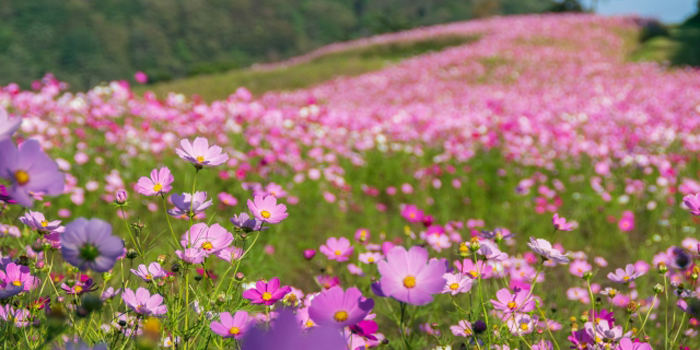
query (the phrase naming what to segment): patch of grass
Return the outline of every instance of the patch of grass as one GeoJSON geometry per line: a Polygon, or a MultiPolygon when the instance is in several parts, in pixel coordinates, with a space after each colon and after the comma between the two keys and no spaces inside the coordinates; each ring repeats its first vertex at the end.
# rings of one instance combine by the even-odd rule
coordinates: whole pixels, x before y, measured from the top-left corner
{"type": "Polygon", "coordinates": [[[668,36],[656,36],[640,44],[630,55],[630,59],[634,61],[647,61],[668,62],[673,66],[700,66],[700,28],[689,26],[670,26],[668,29],[668,36]]]}
{"type": "Polygon", "coordinates": [[[134,90],[139,93],[149,90],[153,91],[161,98],[171,91],[188,95],[198,94],[206,101],[225,99],[239,87],[244,86],[256,95],[275,90],[292,90],[311,86],[341,76],[356,76],[371,71],[377,70],[398,62],[403,59],[424,53],[441,51],[446,48],[458,46],[477,41],[479,36],[447,36],[411,42],[377,45],[325,55],[309,62],[269,71],[256,71],[249,69],[234,70],[221,74],[197,76],[174,81],[139,87],[134,90]]]}

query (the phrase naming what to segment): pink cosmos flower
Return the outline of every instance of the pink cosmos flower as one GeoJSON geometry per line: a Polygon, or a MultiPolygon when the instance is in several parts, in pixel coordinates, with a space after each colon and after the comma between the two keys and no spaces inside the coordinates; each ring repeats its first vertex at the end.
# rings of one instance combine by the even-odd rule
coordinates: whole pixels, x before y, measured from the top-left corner
{"type": "Polygon", "coordinates": [[[496,293],[497,300],[489,301],[493,304],[494,308],[503,312],[507,315],[514,313],[526,313],[533,310],[535,307],[535,302],[532,298],[528,298],[529,292],[525,290],[522,290],[514,294],[504,287],[496,293]]]}
{"type": "Polygon", "coordinates": [[[9,180],[12,185],[8,191],[9,198],[26,207],[32,207],[34,197],[41,195],[58,195],[64,192],[64,174],[59,171],[57,163],[43,152],[38,141],[34,140],[28,140],[16,147],[12,140],[0,141],[0,149],[2,153],[0,157],[0,177],[9,180]]]}
{"type": "Polygon", "coordinates": [[[368,264],[375,264],[382,260],[384,256],[380,253],[376,252],[367,252],[359,255],[358,259],[363,263],[368,264]]]}
{"type": "Polygon", "coordinates": [[[327,256],[329,260],[335,260],[339,262],[343,262],[349,260],[349,257],[354,253],[354,248],[348,239],[344,237],[340,237],[339,239],[334,237],[329,237],[325,244],[320,247],[319,251],[327,256]]]}
{"type": "Polygon", "coordinates": [[[19,328],[28,326],[31,316],[30,312],[24,308],[14,308],[9,304],[4,306],[0,306],[0,319],[13,324],[19,328]]]}
{"type": "Polygon", "coordinates": [[[17,287],[23,286],[23,291],[29,291],[38,286],[39,280],[31,275],[31,271],[29,267],[24,266],[13,263],[9,263],[4,267],[4,271],[0,270],[0,280],[2,283],[2,288],[5,289],[10,286],[17,287]]]}
{"type": "Polygon", "coordinates": [[[218,224],[215,224],[210,227],[203,223],[197,223],[191,227],[188,231],[181,236],[181,245],[186,248],[198,248],[204,251],[207,256],[216,254],[230,246],[234,239],[232,234],[218,224]]]}
{"type": "Polygon", "coordinates": [[[633,264],[628,264],[624,270],[620,268],[616,269],[615,273],[611,272],[606,276],[614,282],[621,283],[629,283],[633,281],[637,278],[643,275],[645,273],[638,272],[633,264]]]}
{"type": "Polygon", "coordinates": [[[569,270],[571,274],[582,278],[584,273],[592,270],[592,267],[587,261],[578,259],[573,261],[570,265],[569,270]]]}
{"type": "Polygon", "coordinates": [[[150,175],[150,178],[146,177],[141,177],[137,183],[135,188],[138,193],[148,196],[158,195],[167,193],[173,189],[171,185],[174,181],[174,178],[168,167],[163,167],[159,169],[153,169],[150,175]]]}
{"type": "Polygon", "coordinates": [[[634,229],[635,225],[634,213],[631,211],[627,211],[623,212],[622,216],[618,222],[618,225],[621,231],[626,232],[630,231],[634,229]]]}
{"type": "Polygon", "coordinates": [[[203,249],[197,248],[188,248],[183,250],[176,250],[175,252],[178,257],[184,261],[190,264],[201,264],[208,255],[203,249]]]}
{"type": "Polygon", "coordinates": [[[569,262],[569,258],[558,250],[553,248],[551,244],[547,241],[543,239],[536,239],[531,237],[529,243],[527,243],[528,247],[543,258],[559,264],[565,264],[569,262]]]}
{"type": "Polygon", "coordinates": [[[479,242],[481,247],[477,250],[477,254],[484,256],[486,259],[491,260],[503,261],[508,259],[508,254],[503,252],[499,250],[498,245],[491,241],[486,239],[483,239],[479,242]]]}
{"type": "Polygon", "coordinates": [[[134,75],[134,80],[141,84],[146,84],[148,81],[148,77],[145,73],[141,71],[137,71],[134,75]]]}
{"type": "Polygon", "coordinates": [[[619,340],[618,347],[614,350],[652,350],[652,346],[648,343],[638,342],[634,342],[629,338],[623,338],[619,340]]]}
{"type": "Polygon", "coordinates": [[[370,237],[370,232],[369,230],[364,228],[359,228],[355,233],[355,240],[360,243],[367,243],[370,237]]]}
{"type": "Polygon", "coordinates": [[[322,292],[312,300],[308,311],[311,319],[314,323],[323,326],[331,326],[341,328],[356,324],[364,319],[369,313],[374,305],[373,299],[368,299],[364,297],[358,288],[352,287],[343,292],[342,288],[336,286],[322,292]]]}
{"type": "Polygon", "coordinates": [[[405,208],[401,211],[401,215],[408,221],[412,223],[415,223],[422,222],[424,214],[423,211],[419,210],[415,205],[408,205],[404,207],[405,208]]]}
{"type": "Polygon", "coordinates": [[[689,210],[691,214],[698,216],[700,215],[700,193],[696,194],[691,194],[687,195],[683,198],[683,202],[684,204],[689,210]]]}
{"type": "Polygon", "coordinates": [[[225,338],[229,338],[240,339],[244,337],[249,328],[255,323],[255,319],[250,317],[246,311],[240,310],[233,315],[233,318],[229,312],[222,312],[220,315],[220,322],[212,322],[210,325],[211,330],[215,333],[225,338]]]}
{"type": "Polygon", "coordinates": [[[272,305],[282,298],[292,290],[289,286],[284,286],[280,287],[280,283],[279,278],[276,277],[267,282],[261,280],[256,283],[256,287],[245,291],[242,296],[251,301],[252,304],[257,304],[272,305]]]}
{"type": "Polygon", "coordinates": [[[225,192],[220,192],[217,197],[221,202],[222,203],[228,206],[234,206],[238,203],[237,199],[230,194],[225,192]]]}
{"type": "Polygon", "coordinates": [[[532,333],[537,325],[538,321],[538,317],[525,314],[513,314],[508,317],[507,323],[509,330],[512,334],[516,336],[520,336],[532,333]]]}
{"type": "Polygon", "coordinates": [[[555,213],[552,220],[555,230],[568,231],[574,230],[573,229],[573,224],[571,223],[567,223],[566,219],[563,217],[559,217],[558,213],[555,213]]]}
{"type": "Polygon", "coordinates": [[[194,165],[197,169],[201,169],[204,166],[216,166],[222,164],[227,161],[229,157],[226,153],[222,153],[222,148],[218,146],[214,146],[210,147],[207,139],[201,137],[197,137],[192,144],[188,139],[181,139],[180,144],[181,148],[176,149],[176,153],[183,159],[188,161],[194,165]]]}
{"type": "Polygon", "coordinates": [[[464,259],[463,262],[455,261],[455,266],[459,272],[473,279],[478,279],[479,277],[482,279],[487,279],[493,276],[493,272],[494,270],[493,266],[489,265],[484,261],[480,260],[475,264],[471,259],[464,259]]]}
{"type": "Polygon", "coordinates": [[[380,288],[382,294],[406,303],[416,305],[425,305],[433,301],[432,295],[441,293],[445,284],[444,275],[446,271],[445,261],[434,259],[428,260],[428,251],[422,247],[414,246],[408,252],[403,246],[395,246],[388,253],[385,260],[379,262],[378,269],[381,275],[380,288]]]}
{"type": "Polygon", "coordinates": [[[29,210],[25,215],[20,217],[20,221],[34,230],[40,233],[46,234],[52,232],[63,232],[64,228],[60,226],[61,222],[60,220],[52,221],[48,221],[45,217],[43,213],[29,210]]]}
{"type": "Polygon", "coordinates": [[[158,294],[151,295],[147,289],[141,287],[137,289],[136,294],[130,289],[125,289],[122,294],[122,298],[125,304],[135,312],[142,315],[164,315],[167,311],[167,306],[163,304],[163,297],[158,294]]]}
{"type": "Polygon", "coordinates": [[[249,200],[247,201],[248,207],[257,219],[271,224],[275,224],[280,222],[287,218],[288,215],[286,206],[283,204],[277,204],[277,199],[273,196],[267,196],[263,198],[262,196],[255,196],[254,201],[249,200]]]}
{"type": "Polygon", "coordinates": [[[4,108],[0,107],[0,141],[11,138],[13,134],[17,131],[22,123],[22,118],[17,117],[11,118],[4,108]]]}
{"type": "Polygon", "coordinates": [[[167,273],[161,266],[158,262],[153,262],[147,267],[143,264],[139,265],[137,269],[131,269],[131,272],[141,278],[146,282],[150,282],[166,277],[167,273]]]}
{"type": "Polygon", "coordinates": [[[443,289],[442,293],[445,294],[457,295],[457,294],[469,292],[471,289],[473,281],[474,280],[460,273],[452,274],[454,273],[447,273],[442,276],[445,278],[446,283],[443,289]]]}
{"type": "Polygon", "coordinates": [[[316,276],[316,280],[319,285],[323,288],[326,289],[330,289],[336,286],[340,285],[340,280],[337,276],[325,275],[318,275],[320,276],[316,276]]]}
{"type": "Polygon", "coordinates": [[[450,330],[451,330],[454,336],[469,337],[473,335],[472,325],[469,321],[465,320],[460,320],[457,325],[450,326],[450,330]]]}

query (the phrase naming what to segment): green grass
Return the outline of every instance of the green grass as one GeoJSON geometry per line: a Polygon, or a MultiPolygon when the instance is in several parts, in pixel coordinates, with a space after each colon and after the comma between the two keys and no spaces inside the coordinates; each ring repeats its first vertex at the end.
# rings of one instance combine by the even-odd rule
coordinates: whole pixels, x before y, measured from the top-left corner
{"type": "Polygon", "coordinates": [[[467,44],[478,40],[478,36],[446,36],[412,42],[377,45],[325,55],[309,62],[269,71],[257,71],[249,69],[233,70],[222,74],[204,75],[163,83],[154,84],[136,88],[136,92],[141,93],[148,90],[154,91],[160,97],[166,96],[170,92],[182,93],[189,96],[196,94],[202,97],[207,101],[225,99],[239,87],[246,87],[255,95],[274,90],[293,90],[315,85],[339,76],[356,76],[370,71],[379,70],[409,57],[430,52],[440,51],[446,48],[467,44]]]}
{"type": "Polygon", "coordinates": [[[644,42],[634,51],[630,57],[634,61],[654,61],[662,63],[667,62],[674,66],[700,66],[700,28],[688,26],[669,26],[669,36],[656,36],[644,42]]]}

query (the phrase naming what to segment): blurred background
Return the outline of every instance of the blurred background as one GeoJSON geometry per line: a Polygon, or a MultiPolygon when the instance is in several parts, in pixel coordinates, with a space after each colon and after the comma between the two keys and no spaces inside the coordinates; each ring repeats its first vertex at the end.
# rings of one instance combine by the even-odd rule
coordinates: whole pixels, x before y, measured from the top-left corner
{"type": "Polygon", "coordinates": [[[330,43],[423,26],[491,16],[550,12],[587,11],[610,15],[621,14],[635,14],[655,17],[660,21],[657,26],[648,30],[646,40],[656,37],[665,37],[649,49],[672,52],[668,55],[673,64],[700,64],[700,17],[697,13],[698,0],[403,0],[64,0],[0,1],[0,84],[17,83],[24,88],[30,87],[32,82],[50,71],[60,80],[69,83],[71,90],[85,90],[101,82],[120,79],[132,79],[136,70],[148,74],[149,84],[190,76],[215,73],[248,66],[255,63],[273,62],[301,54],[330,43]]]}

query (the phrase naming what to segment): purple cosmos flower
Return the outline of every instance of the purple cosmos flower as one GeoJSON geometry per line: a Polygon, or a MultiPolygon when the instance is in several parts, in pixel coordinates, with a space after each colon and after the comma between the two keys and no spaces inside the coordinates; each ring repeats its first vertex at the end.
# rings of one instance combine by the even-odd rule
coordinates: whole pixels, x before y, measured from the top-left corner
{"type": "Polygon", "coordinates": [[[334,327],[315,327],[307,331],[302,331],[294,315],[291,311],[283,310],[273,324],[271,330],[267,330],[263,328],[254,328],[248,331],[248,335],[243,340],[242,350],[265,350],[274,349],[297,350],[319,349],[328,350],[347,350],[347,345],[342,335],[334,327]]]}
{"type": "Polygon", "coordinates": [[[458,325],[450,326],[450,330],[452,331],[453,335],[458,336],[467,337],[471,337],[473,334],[472,326],[470,322],[466,320],[462,320],[458,322],[458,325]]]}
{"type": "Polygon", "coordinates": [[[167,273],[161,266],[158,262],[153,262],[147,267],[143,264],[139,265],[138,269],[131,269],[131,272],[141,278],[146,282],[150,282],[166,277],[167,273]]]}
{"type": "Polygon", "coordinates": [[[203,223],[199,223],[192,226],[187,232],[182,235],[181,245],[186,248],[189,247],[198,248],[204,251],[207,256],[213,254],[217,253],[231,245],[233,242],[233,235],[221,226],[219,224],[215,224],[210,227],[203,223]]]}
{"type": "Polygon", "coordinates": [[[556,231],[557,230],[565,231],[569,231],[573,230],[573,225],[572,223],[568,223],[564,217],[559,217],[558,213],[555,213],[552,220],[553,225],[556,231]]]}
{"type": "Polygon", "coordinates": [[[173,189],[171,185],[174,181],[174,178],[170,171],[166,166],[159,169],[153,169],[150,175],[150,178],[144,176],[139,179],[136,185],[136,191],[141,194],[148,196],[152,196],[167,193],[173,189]]]}
{"type": "Polygon", "coordinates": [[[108,288],[104,290],[101,296],[101,300],[104,301],[112,299],[118,295],[122,292],[121,288],[115,290],[113,287],[108,287],[108,288]]]}
{"type": "Polygon", "coordinates": [[[531,349],[534,350],[553,350],[554,348],[551,342],[543,339],[542,338],[539,342],[535,343],[532,344],[531,349]]]}
{"type": "Polygon", "coordinates": [[[174,251],[178,257],[184,261],[190,264],[201,264],[208,255],[205,251],[199,248],[188,248],[183,250],[185,251],[179,250],[174,251]]]}
{"type": "Polygon", "coordinates": [[[606,322],[600,322],[597,324],[590,322],[586,322],[583,327],[590,337],[598,341],[598,339],[607,343],[616,342],[623,336],[623,330],[622,326],[614,326],[606,322]]]}
{"type": "Polygon", "coordinates": [[[513,295],[506,287],[497,292],[496,296],[498,300],[492,300],[490,301],[493,305],[495,309],[502,311],[506,314],[515,313],[525,313],[531,311],[535,308],[535,301],[531,298],[529,298],[529,291],[525,290],[521,290],[513,295]]]}
{"type": "Polygon", "coordinates": [[[17,117],[11,118],[4,108],[0,108],[0,141],[2,141],[11,138],[14,133],[18,130],[22,122],[22,118],[17,117]]]}
{"type": "Polygon", "coordinates": [[[348,261],[350,256],[353,254],[354,250],[350,242],[347,238],[343,237],[339,238],[331,237],[327,239],[326,244],[320,247],[319,251],[327,256],[329,260],[335,260],[341,262],[348,261]]]}
{"type": "Polygon", "coordinates": [[[257,304],[272,305],[282,298],[292,290],[289,286],[284,286],[280,287],[280,283],[279,278],[275,277],[268,282],[267,283],[261,280],[256,283],[256,288],[247,290],[243,293],[243,297],[250,300],[252,304],[257,304]]]}
{"type": "Polygon", "coordinates": [[[286,219],[288,215],[286,206],[283,204],[277,204],[277,199],[273,196],[267,196],[263,198],[262,196],[255,196],[252,202],[249,198],[247,202],[249,210],[253,213],[254,217],[261,221],[272,224],[276,224],[286,219]]]}
{"type": "Polygon", "coordinates": [[[433,299],[432,295],[441,293],[445,283],[444,275],[446,271],[446,265],[443,261],[435,259],[428,260],[428,251],[422,247],[414,246],[408,252],[404,247],[395,246],[388,253],[385,260],[378,263],[378,269],[381,275],[380,283],[381,293],[387,296],[409,304],[422,305],[430,303],[433,299]]]}
{"type": "Polygon", "coordinates": [[[122,295],[122,299],[127,306],[137,313],[143,315],[164,315],[167,311],[167,306],[163,304],[163,297],[158,294],[151,295],[147,289],[141,287],[137,289],[136,294],[130,289],[125,289],[122,295]]]}
{"type": "Polygon", "coordinates": [[[633,281],[644,274],[643,272],[637,272],[635,266],[632,264],[628,264],[624,270],[620,268],[616,269],[615,273],[611,272],[606,276],[614,282],[621,283],[629,283],[633,281]]]}
{"type": "Polygon", "coordinates": [[[18,294],[25,290],[23,285],[21,285],[17,286],[17,285],[6,283],[0,283],[0,300],[9,298],[18,294]]]}
{"type": "Polygon", "coordinates": [[[446,282],[442,292],[443,294],[447,294],[456,295],[460,293],[465,293],[470,291],[474,280],[460,273],[452,274],[454,273],[447,273],[442,276],[445,278],[446,282]]]}
{"type": "Polygon", "coordinates": [[[52,232],[62,232],[64,228],[60,226],[61,222],[60,220],[52,221],[48,221],[42,213],[32,211],[28,211],[24,216],[20,217],[20,221],[34,230],[40,233],[45,234],[52,232]]]}
{"type": "Polygon", "coordinates": [[[331,326],[341,328],[356,324],[365,318],[374,306],[374,300],[363,297],[361,292],[357,287],[350,288],[345,291],[340,287],[336,287],[324,291],[313,299],[309,308],[309,315],[312,321],[317,324],[323,326],[331,326]]]}
{"type": "Polygon", "coordinates": [[[259,220],[254,217],[251,218],[247,213],[242,213],[238,215],[234,215],[230,220],[234,226],[249,232],[256,231],[263,231],[269,229],[269,227],[263,227],[263,221],[259,220]]]}
{"type": "Polygon", "coordinates": [[[28,326],[31,316],[30,312],[24,308],[13,308],[10,304],[3,306],[5,307],[0,306],[0,319],[12,323],[19,328],[28,326]]]}
{"type": "Polygon", "coordinates": [[[489,240],[485,239],[480,241],[479,242],[480,246],[478,250],[477,249],[477,254],[484,256],[486,259],[491,260],[503,261],[508,259],[508,254],[500,251],[497,244],[489,240]]]}
{"type": "Polygon", "coordinates": [[[228,312],[222,312],[220,315],[220,322],[212,322],[210,325],[211,330],[215,333],[225,338],[232,338],[239,339],[243,337],[251,326],[255,324],[255,319],[250,317],[246,311],[241,310],[236,312],[233,316],[228,312]]]}
{"type": "Polygon", "coordinates": [[[700,215],[700,193],[696,194],[691,194],[687,195],[683,198],[683,202],[685,205],[690,211],[690,213],[697,216],[700,215]]]}
{"type": "Polygon", "coordinates": [[[516,336],[520,336],[532,333],[537,325],[538,320],[538,316],[533,316],[526,314],[511,314],[511,315],[506,322],[508,326],[511,333],[516,336]]]}
{"type": "Polygon", "coordinates": [[[24,291],[29,291],[33,289],[38,285],[39,281],[38,279],[31,275],[31,271],[29,267],[15,264],[16,263],[9,263],[4,267],[4,271],[0,271],[0,284],[3,289],[7,289],[11,286],[18,287],[22,287],[24,291]]]}
{"type": "Polygon", "coordinates": [[[483,230],[476,234],[477,238],[478,237],[495,241],[501,241],[507,239],[514,238],[515,234],[510,232],[508,229],[502,228],[497,228],[492,231],[483,230]]]}
{"type": "MultiPolygon", "coordinates": [[[[92,348],[90,347],[85,343],[79,340],[79,341],[75,342],[71,341],[66,342],[64,345],[65,350],[108,350],[108,348],[106,344],[102,343],[97,344],[93,347],[92,348]]],[[[54,349],[59,350],[59,348],[54,349]]]]}
{"type": "Polygon", "coordinates": [[[118,258],[124,253],[124,242],[118,237],[112,235],[112,228],[110,224],[100,219],[95,219],[87,220],[83,218],[79,218],[66,226],[60,238],[61,250],[64,260],[82,271],[89,269],[99,272],[106,272],[112,268],[118,258]]]}
{"type": "Polygon", "coordinates": [[[71,281],[68,281],[68,283],[62,283],[61,287],[67,294],[72,295],[79,295],[90,292],[95,291],[98,287],[88,275],[78,274],[75,280],[71,281]]]}
{"type": "Polygon", "coordinates": [[[182,195],[174,194],[170,197],[176,208],[168,210],[168,212],[171,216],[178,217],[186,217],[193,216],[203,211],[212,205],[212,200],[207,200],[207,192],[196,192],[193,199],[190,193],[183,193],[182,195]]]}
{"type": "Polygon", "coordinates": [[[12,185],[8,192],[9,197],[25,207],[31,207],[33,202],[33,195],[58,195],[64,192],[64,174],[59,171],[57,164],[42,151],[39,142],[35,140],[27,140],[17,148],[11,140],[0,141],[0,177],[11,181],[12,185]]]}
{"type": "Polygon", "coordinates": [[[229,157],[226,153],[222,153],[222,148],[218,146],[214,146],[210,147],[207,139],[201,137],[197,137],[192,144],[188,139],[181,139],[180,144],[181,148],[176,149],[177,155],[193,164],[196,168],[200,169],[204,166],[217,166],[227,161],[229,157]]]}
{"type": "Polygon", "coordinates": [[[529,244],[527,243],[528,247],[536,253],[546,260],[550,260],[553,262],[561,264],[565,264],[569,262],[569,258],[558,250],[552,247],[551,243],[543,239],[536,239],[531,236],[529,244]]]}

